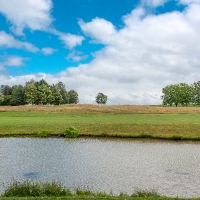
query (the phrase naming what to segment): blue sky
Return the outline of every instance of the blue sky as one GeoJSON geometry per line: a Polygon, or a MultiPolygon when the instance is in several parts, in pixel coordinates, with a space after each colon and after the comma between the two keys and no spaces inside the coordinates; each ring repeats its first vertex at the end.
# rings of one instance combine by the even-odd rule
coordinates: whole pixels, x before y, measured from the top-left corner
{"type": "Polygon", "coordinates": [[[10,1],[0,0],[0,84],[24,84],[32,78],[36,80],[45,79],[50,85],[62,81],[66,86],[66,90],[75,89],[79,94],[80,103],[94,103],[95,97],[98,92],[102,92],[108,95],[108,104],[154,104],[161,103],[160,95],[163,87],[169,84],[184,82],[189,84],[200,80],[199,73],[199,65],[200,59],[198,54],[200,47],[199,37],[200,29],[200,0],[194,0],[100,0],[8,0],[10,1]]]}

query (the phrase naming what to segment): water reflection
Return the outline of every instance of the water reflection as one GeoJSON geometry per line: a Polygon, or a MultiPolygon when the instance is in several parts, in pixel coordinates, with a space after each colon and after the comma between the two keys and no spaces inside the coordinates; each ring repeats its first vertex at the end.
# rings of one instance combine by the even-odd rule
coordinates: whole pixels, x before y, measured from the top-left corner
{"type": "MultiPolygon", "coordinates": [[[[23,138],[0,138],[0,171],[1,183],[10,183],[13,179],[17,180],[50,181],[55,180],[60,181],[70,188],[83,187],[89,188],[98,191],[112,192],[118,194],[121,192],[133,193],[136,189],[145,189],[150,190],[155,189],[158,193],[169,196],[192,197],[200,196],[200,192],[198,188],[200,184],[200,169],[199,165],[200,161],[200,143],[174,142],[168,142],[147,140],[109,139],[76,139],[70,140],[50,138],[51,139],[23,138]]],[[[1,191],[3,190],[1,185],[1,191]]]]}

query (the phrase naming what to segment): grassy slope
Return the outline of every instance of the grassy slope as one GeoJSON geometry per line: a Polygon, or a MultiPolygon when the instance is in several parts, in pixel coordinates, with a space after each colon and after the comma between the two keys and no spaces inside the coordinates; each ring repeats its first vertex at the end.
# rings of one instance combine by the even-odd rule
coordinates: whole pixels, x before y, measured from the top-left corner
{"type": "Polygon", "coordinates": [[[160,137],[169,138],[171,137],[178,138],[179,136],[189,138],[200,138],[200,107],[189,107],[177,108],[149,106],[106,106],[84,105],[74,105],[70,106],[32,106],[10,107],[0,107],[0,135],[19,134],[36,134],[45,130],[52,135],[64,132],[67,127],[72,126],[80,130],[82,135],[115,135],[127,137],[127,136],[160,137]]]}

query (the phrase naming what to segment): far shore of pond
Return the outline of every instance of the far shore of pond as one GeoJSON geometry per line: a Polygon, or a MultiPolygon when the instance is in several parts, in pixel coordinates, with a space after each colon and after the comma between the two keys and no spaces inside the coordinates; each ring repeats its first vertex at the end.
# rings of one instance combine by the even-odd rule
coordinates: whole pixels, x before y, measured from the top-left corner
{"type": "Polygon", "coordinates": [[[79,137],[95,137],[118,138],[140,138],[172,140],[187,140],[200,141],[200,107],[176,107],[148,106],[125,105],[113,106],[83,105],[80,104],[76,105],[52,106],[10,106],[0,107],[0,128],[1,126],[0,137],[65,137],[65,132],[68,127],[75,127],[80,133],[79,137]]]}

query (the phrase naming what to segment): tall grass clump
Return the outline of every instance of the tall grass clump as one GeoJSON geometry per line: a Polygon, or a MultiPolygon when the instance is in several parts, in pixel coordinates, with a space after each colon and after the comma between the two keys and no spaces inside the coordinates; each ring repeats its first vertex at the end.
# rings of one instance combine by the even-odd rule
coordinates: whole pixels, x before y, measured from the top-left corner
{"type": "Polygon", "coordinates": [[[161,196],[155,191],[154,190],[150,191],[143,190],[140,190],[136,191],[133,195],[132,193],[131,197],[136,197],[147,198],[151,198],[149,197],[157,198],[161,196]]]}
{"type": "Polygon", "coordinates": [[[62,184],[57,182],[45,183],[33,183],[29,181],[22,182],[14,181],[14,182],[8,185],[2,196],[3,197],[32,197],[53,196],[57,196],[55,197],[62,196],[72,196],[72,194],[70,190],[65,188],[62,184]]]}
{"type": "Polygon", "coordinates": [[[97,196],[97,194],[88,189],[86,190],[80,189],[82,188],[78,188],[75,190],[75,194],[78,196],[97,196]]]}
{"type": "Polygon", "coordinates": [[[47,130],[43,130],[39,132],[38,131],[38,136],[43,137],[47,137],[50,133],[51,132],[47,130]]]}
{"type": "Polygon", "coordinates": [[[71,138],[75,138],[79,136],[79,130],[78,130],[73,127],[70,127],[66,129],[65,133],[65,137],[71,138]]]}

